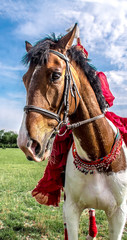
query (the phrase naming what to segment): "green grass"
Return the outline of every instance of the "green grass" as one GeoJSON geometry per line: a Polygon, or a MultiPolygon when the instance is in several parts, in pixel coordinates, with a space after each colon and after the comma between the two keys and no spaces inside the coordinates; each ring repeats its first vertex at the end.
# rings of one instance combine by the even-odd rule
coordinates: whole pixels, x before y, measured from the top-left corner
{"type": "MultiPolygon", "coordinates": [[[[43,175],[44,170],[47,162],[38,163],[32,162],[27,161],[23,153],[18,149],[0,149],[0,240],[42,240],[64,240],[64,234],[62,214],[62,210],[63,200],[61,202],[59,208],[49,207],[38,204],[35,199],[31,197],[31,190],[35,187],[37,183],[43,175]]],[[[96,217],[98,228],[98,240],[105,239],[103,240],[108,240],[108,226],[107,221],[105,215],[102,211],[96,211],[96,217]]],[[[84,240],[86,235],[88,234],[88,212],[86,209],[81,216],[79,236],[79,240],[84,240]]],[[[127,240],[127,228],[125,228],[123,240],[127,240]]]]}

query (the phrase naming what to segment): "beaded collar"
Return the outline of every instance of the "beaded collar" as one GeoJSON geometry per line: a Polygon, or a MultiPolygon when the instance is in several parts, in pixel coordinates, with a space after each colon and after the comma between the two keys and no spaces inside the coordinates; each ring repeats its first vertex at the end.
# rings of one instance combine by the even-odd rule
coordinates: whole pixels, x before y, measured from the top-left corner
{"type": "Polygon", "coordinates": [[[74,159],[74,163],[77,169],[82,172],[82,173],[87,174],[90,172],[90,174],[93,174],[94,170],[96,170],[101,173],[102,172],[107,172],[107,171],[109,168],[111,163],[115,160],[117,156],[120,152],[122,145],[122,137],[118,129],[117,135],[116,135],[112,149],[110,153],[104,157],[101,158],[94,161],[88,161],[80,158],[77,153],[74,141],[72,147],[72,151],[74,159]]]}

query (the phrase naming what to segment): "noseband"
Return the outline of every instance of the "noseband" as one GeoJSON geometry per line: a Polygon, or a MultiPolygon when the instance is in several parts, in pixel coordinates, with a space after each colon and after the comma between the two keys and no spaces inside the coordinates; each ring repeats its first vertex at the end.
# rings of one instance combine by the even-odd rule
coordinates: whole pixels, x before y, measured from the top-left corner
{"type": "Polygon", "coordinates": [[[26,113],[31,112],[36,112],[43,115],[56,120],[58,123],[57,129],[56,127],[54,130],[55,134],[59,133],[59,130],[62,125],[67,125],[67,128],[68,129],[73,129],[82,125],[88,123],[92,122],[100,118],[104,117],[104,114],[99,115],[95,117],[82,121],[69,125],[66,124],[68,123],[69,101],[69,89],[73,98],[74,96],[75,102],[75,109],[73,113],[75,113],[75,112],[77,108],[77,96],[78,95],[80,99],[81,97],[77,87],[73,78],[69,64],[69,60],[66,56],[59,52],[50,49],[49,52],[50,52],[56,55],[65,61],[66,65],[66,69],[64,79],[64,90],[63,94],[62,101],[58,110],[57,113],[54,113],[48,110],[38,107],[31,105],[27,105],[23,108],[26,113]],[[60,115],[63,108],[64,110],[63,119],[61,119],[60,115]],[[71,83],[72,81],[72,85],[71,83]],[[77,95],[75,94],[77,93],[77,95]]]}

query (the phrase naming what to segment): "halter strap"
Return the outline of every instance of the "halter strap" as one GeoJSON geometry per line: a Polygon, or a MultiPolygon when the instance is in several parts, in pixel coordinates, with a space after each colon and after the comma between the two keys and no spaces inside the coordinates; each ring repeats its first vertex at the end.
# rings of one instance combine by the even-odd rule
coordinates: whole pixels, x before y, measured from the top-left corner
{"type": "Polygon", "coordinates": [[[61,53],[57,51],[51,49],[48,51],[56,55],[62,59],[66,62],[70,63],[69,62],[69,61],[68,57],[61,53]]]}
{"type": "Polygon", "coordinates": [[[57,51],[51,49],[48,51],[56,55],[65,61],[66,65],[65,78],[65,84],[64,88],[63,99],[58,111],[59,114],[61,110],[63,105],[64,105],[64,111],[63,122],[66,123],[67,123],[67,119],[69,110],[69,89],[71,92],[72,97],[74,97],[75,101],[75,108],[74,113],[75,113],[77,106],[77,99],[76,92],[78,95],[80,99],[81,97],[79,93],[78,89],[73,78],[69,64],[69,58],[63,54],[57,51]],[[71,84],[71,80],[73,84],[72,86],[71,84]]]}
{"type": "Polygon", "coordinates": [[[48,110],[41,108],[31,105],[28,105],[24,107],[24,110],[26,113],[31,112],[36,112],[51,118],[54,118],[59,124],[61,120],[59,115],[48,110]]]}
{"type": "Polygon", "coordinates": [[[80,126],[88,123],[92,123],[94,121],[99,119],[103,117],[105,117],[105,115],[103,114],[96,116],[92,118],[81,121],[70,125],[67,125],[67,129],[70,129],[68,130],[72,129],[73,130],[75,128],[80,127],[80,126]]]}

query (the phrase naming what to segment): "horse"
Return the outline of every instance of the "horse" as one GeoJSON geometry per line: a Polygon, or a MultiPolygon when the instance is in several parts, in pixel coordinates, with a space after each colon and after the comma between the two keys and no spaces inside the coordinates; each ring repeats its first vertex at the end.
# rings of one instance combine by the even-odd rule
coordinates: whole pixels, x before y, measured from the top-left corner
{"type": "Polygon", "coordinates": [[[109,225],[109,240],[121,240],[126,220],[127,207],[126,203],[127,197],[127,148],[118,129],[107,119],[105,113],[107,106],[105,99],[102,93],[100,82],[95,70],[86,59],[82,50],[72,45],[74,40],[77,28],[77,23],[72,30],[63,36],[59,38],[48,37],[39,41],[34,47],[27,41],[26,46],[27,53],[24,58],[24,62],[30,65],[28,70],[23,77],[23,80],[27,93],[25,110],[18,138],[18,145],[25,154],[28,160],[32,160],[39,162],[43,160],[43,157],[54,136],[59,133],[61,126],[67,125],[65,130],[72,129],[74,141],[68,155],[66,168],[65,185],[65,190],[66,198],[63,207],[63,216],[67,226],[68,240],[78,240],[78,232],[80,216],[85,208],[91,208],[103,210],[105,211],[109,225]]]}

